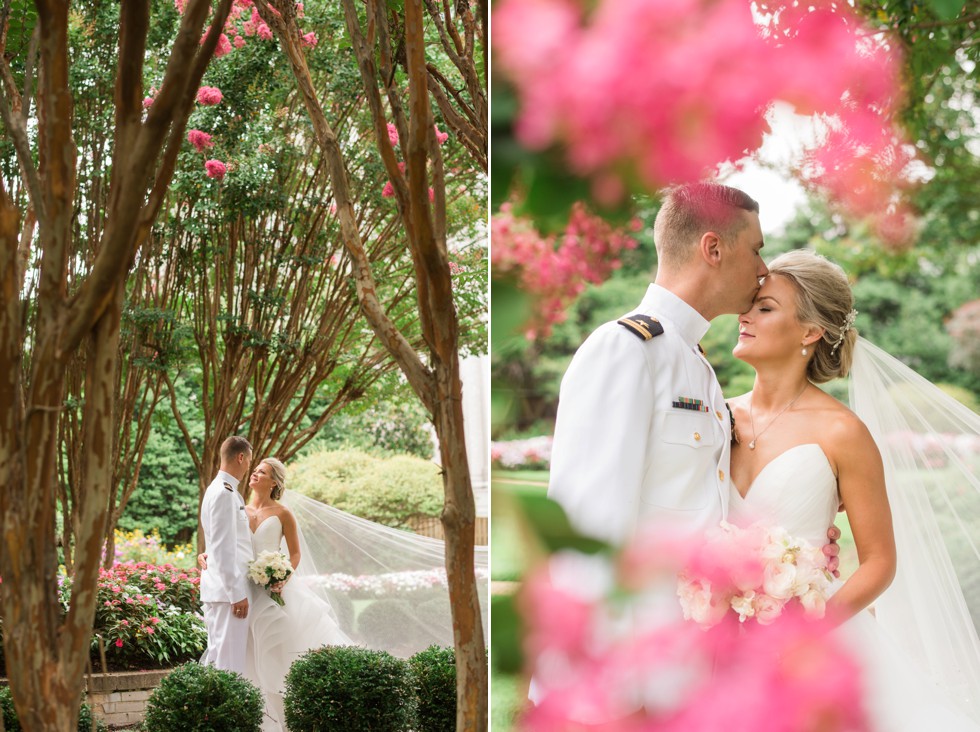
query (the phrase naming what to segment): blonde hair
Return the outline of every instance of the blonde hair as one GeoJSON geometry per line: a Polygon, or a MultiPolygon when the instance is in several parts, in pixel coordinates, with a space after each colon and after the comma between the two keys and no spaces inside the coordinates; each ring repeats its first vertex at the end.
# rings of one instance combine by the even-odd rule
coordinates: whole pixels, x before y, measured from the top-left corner
{"type": "Polygon", "coordinates": [[[691,260],[696,250],[696,244],[706,232],[712,231],[730,245],[745,225],[745,218],[739,210],[758,214],[760,204],[739,189],[710,182],[699,182],[674,186],[663,191],[663,202],[654,223],[654,238],[660,266],[676,266],[685,264],[691,260]]]}
{"type": "Polygon", "coordinates": [[[788,252],[779,256],[768,265],[770,275],[783,276],[792,283],[796,292],[797,318],[801,324],[812,324],[824,329],[822,339],[807,347],[813,351],[807,367],[807,378],[814,383],[820,384],[847,375],[851,367],[858,334],[853,325],[853,294],[846,275],[841,267],[815,252],[800,249],[788,252]]]}
{"type": "Polygon", "coordinates": [[[286,486],[286,470],[285,466],[281,461],[274,457],[269,457],[262,460],[260,464],[265,464],[270,467],[275,485],[271,493],[271,498],[278,501],[282,496],[286,486]]]}

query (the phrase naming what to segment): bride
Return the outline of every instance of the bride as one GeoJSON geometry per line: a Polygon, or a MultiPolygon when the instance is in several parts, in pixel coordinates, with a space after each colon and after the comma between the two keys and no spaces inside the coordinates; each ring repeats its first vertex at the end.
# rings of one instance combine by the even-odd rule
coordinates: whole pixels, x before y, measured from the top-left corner
{"type": "MultiPolygon", "coordinates": [[[[902,399],[913,421],[941,398],[945,412],[975,424],[976,415],[939,395],[940,391],[856,335],[852,294],[844,271],[819,255],[800,249],[775,258],[750,310],[739,316],[739,340],[732,353],[756,369],[753,391],[730,401],[738,439],[731,456],[730,522],[744,525],[755,522],[777,525],[819,547],[838,510],[846,511],[858,552],[859,568],[843,583],[837,581],[826,610],[842,623],[838,630],[861,666],[867,708],[875,730],[894,732],[940,729],[949,732],[980,732],[980,643],[928,497],[945,489],[922,483],[922,467],[898,462],[913,451],[906,445],[911,430],[925,431],[902,416],[902,399]],[[848,375],[851,370],[851,410],[813,385],[848,375]],[[926,395],[925,404],[909,398],[909,383],[926,395]]],[[[960,460],[969,491],[978,489],[972,467],[960,460]]],[[[953,505],[945,494],[936,503],[953,505]]]]}

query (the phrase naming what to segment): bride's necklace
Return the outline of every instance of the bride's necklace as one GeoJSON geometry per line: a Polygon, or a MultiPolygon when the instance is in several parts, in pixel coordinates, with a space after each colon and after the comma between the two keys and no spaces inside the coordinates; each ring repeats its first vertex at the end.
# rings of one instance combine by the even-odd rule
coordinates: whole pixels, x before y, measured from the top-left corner
{"type": "Polygon", "coordinates": [[[753,435],[753,439],[748,443],[748,447],[751,451],[755,449],[758,438],[762,436],[782,414],[786,412],[802,395],[806,390],[809,385],[808,381],[802,389],[786,406],[782,408],[776,416],[757,434],[755,430],[753,411],[753,405],[754,399],[750,400],[749,408],[750,410],[750,423],[752,427],[753,435]]]}

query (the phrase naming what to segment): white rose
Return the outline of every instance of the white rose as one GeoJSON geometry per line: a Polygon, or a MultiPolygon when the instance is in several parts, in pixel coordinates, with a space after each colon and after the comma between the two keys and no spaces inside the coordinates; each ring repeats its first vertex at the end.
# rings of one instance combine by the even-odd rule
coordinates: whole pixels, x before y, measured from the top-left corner
{"type": "Polygon", "coordinates": [[[766,594],[778,600],[786,600],[793,596],[797,575],[797,569],[795,565],[770,563],[765,567],[763,582],[763,589],[766,594]]]}
{"type": "Polygon", "coordinates": [[[826,601],[822,593],[816,590],[809,590],[800,597],[800,601],[807,615],[818,618],[822,618],[825,615],[826,601]]]}
{"type": "Polygon", "coordinates": [[[756,621],[762,625],[768,625],[775,621],[781,613],[784,602],[775,599],[767,595],[759,594],[755,596],[753,603],[756,621]]]}
{"type": "Polygon", "coordinates": [[[694,581],[682,580],[679,586],[678,591],[685,619],[692,620],[705,627],[717,624],[728,610],[728,603],[713,597],[710,583],[702,580],[694,581]]]}
{"type": "Polygon", "coordinates": [[[753,617],[755,613],[754,601],[756,596],[754,591],[751,590],[743,595],[733,597],[731,601],[731,606],[734,611],[738,613],[740,622],[744,622],[746,618],[753,617]]]}

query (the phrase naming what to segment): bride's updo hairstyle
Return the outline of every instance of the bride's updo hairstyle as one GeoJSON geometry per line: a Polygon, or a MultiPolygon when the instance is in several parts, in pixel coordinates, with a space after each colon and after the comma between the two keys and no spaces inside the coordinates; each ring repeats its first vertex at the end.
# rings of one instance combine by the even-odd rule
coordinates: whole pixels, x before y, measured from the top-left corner
{"type": "Polygon", "coordinates": [[[271,498],[278,501],[282,496],[286,486],[286,470],[285,466],[281,461],[274,457],[270,457],[262,460],[261,462],[269,466],[275,485],[271,493],[271,498]]]}
{"type": "Polygon", "coordinates": [[[794,250],[778,256],[768,266],[769,274],[785,277],[793,284],[797,297],[798,321],[805,324],[813,324],[824,329],[822,339],[807,347],[812,351],[807,370],[807,379],[816,384],[847,376],[851,366],[858,334],[853,326],[854,312],[854,298],[846,275],[840,266],[809,250],[794,250]]]}

